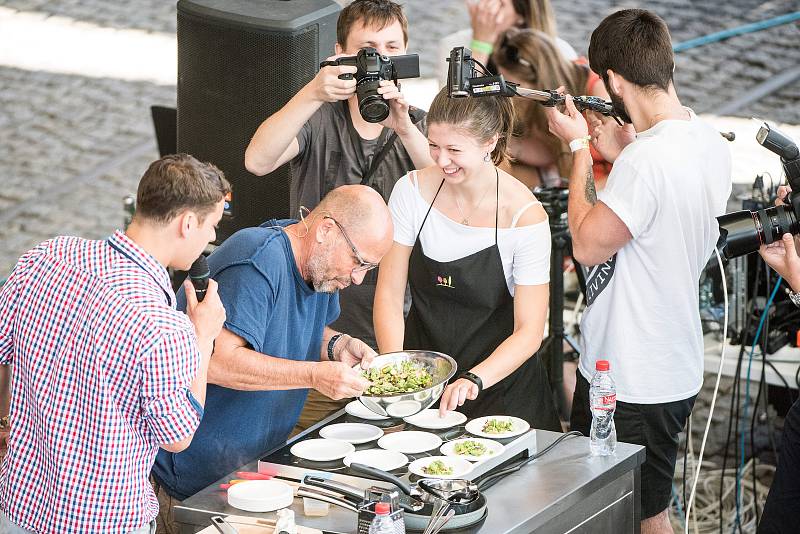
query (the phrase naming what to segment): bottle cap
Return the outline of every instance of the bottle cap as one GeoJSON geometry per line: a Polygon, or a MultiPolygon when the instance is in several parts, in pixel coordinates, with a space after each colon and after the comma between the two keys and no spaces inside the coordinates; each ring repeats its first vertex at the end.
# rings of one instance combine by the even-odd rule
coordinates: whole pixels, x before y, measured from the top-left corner
{"type": "Polygon", "coordinates": [[[375,514],[378,515],[384,515],[389,514],[391,509],[390,507],[390,503],[384,502],[378,502],[375,506],[375,514]]]}
{"type": "Polygon", "coordinates": [[[599,371],[608,371],[610,367],[608,360],[597,360],[596,363],[596,370],[599,371]]]}

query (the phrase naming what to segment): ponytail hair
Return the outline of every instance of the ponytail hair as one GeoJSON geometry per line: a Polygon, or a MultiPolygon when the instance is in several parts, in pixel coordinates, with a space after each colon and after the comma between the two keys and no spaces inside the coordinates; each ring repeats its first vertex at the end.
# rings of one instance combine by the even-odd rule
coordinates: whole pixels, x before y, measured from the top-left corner
{"type": "Polygon", "coordinates": [[[445,87],[434,98],[427,115],[427,124],[437,123],[449,125],[456,129],[461,130],[472,136],[482,143],[489,142],[494,136],[498,135],[497,145],[491,154],[493,163],[497,166],[510,159],[508,152],[508,139],[512,132],[514,124],[514,106],[511,98],[495,96],[458,98],[448,98],[448,91],[445,87]]]}

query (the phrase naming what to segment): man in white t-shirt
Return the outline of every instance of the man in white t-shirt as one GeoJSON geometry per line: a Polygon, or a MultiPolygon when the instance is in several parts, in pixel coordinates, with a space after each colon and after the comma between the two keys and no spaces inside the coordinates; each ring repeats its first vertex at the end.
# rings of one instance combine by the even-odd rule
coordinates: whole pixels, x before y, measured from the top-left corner
{"type": "Polygon", "coordinates": [[[703,340],[698,308],[698,279],[719,237],[715,217],[723,213],[731,188],[731,158],[722,136],[679,102],[673,84],[674,59],[668,27],[656,14],[640,9],[621,10],[605,18],[592,34],[589,51],[590,67],[602,77],[618,114],[633,126],[618,127],[611,121],[592,120],[592,143],[613,167],[605,189],[599,195],[595,193],[587,123],[568,98],[565,114],[554,109],[548,111],[550,130],[570,145],[573,155],[568,214],[574,257],[590,269],[586,286],[587,309],[581,324],[583,343],[571,422],[573,428],[588,434],[591,418],[588,400],[589,382],[597,359],[608,359],[617,388],[616,426],[619,440],[644,445],[648,455],[642,470],[642,533],[673,533],[667,515],[679,436],[703,382],[703,340]]]}

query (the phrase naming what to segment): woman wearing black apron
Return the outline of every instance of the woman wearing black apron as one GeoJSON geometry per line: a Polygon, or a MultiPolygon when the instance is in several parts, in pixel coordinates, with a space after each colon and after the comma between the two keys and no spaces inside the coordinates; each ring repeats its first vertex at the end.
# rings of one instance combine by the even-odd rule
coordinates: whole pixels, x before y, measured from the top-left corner
{"type": "Polygon", "coordinates": [[[395,225],[395,243],[381,263],[374,307],[375,330],[380,352],[414,349],[436,350],[453,356],[458,364],[457,378],[447,386],[440,402],[440,411],[458,409],[471,418],[487,415],[510,415],[523,418],[536,428],[561,431],[544,366],[535,353],[541,344],[548,305],[550,235],[546,213],[525,186],[495,166],[505,159],[506,140],[512,129],[513,109],[510,99],[490,97],[449,100],[445,89],[435,97],[428,114],[428,138],[435,165],[406,175],[396,185],[389,203],[395,225]],[[409,281],[413,303],[405,325],[402,316],[403,291],[409,281]]]}

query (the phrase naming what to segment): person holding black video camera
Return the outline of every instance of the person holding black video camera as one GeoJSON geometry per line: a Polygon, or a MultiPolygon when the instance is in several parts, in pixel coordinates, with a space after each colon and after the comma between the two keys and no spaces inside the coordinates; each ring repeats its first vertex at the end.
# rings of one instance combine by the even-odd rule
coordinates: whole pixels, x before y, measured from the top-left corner
{"type": "Polygon", "coordinates": [[[589,127],[568,96],[565,113],[549,108],[549,129],[570,145],[573,156],[568,215],[574,258],[591,269],[586,284],[587,309],[581,321],[582,347],[571,421],[572,428],[588,434],[591,422],[588,390],[596,359],[609,359],[617,390],[615,421],[619,441],[645,445],[647,457],[641,472],[642,533],[673,533],[667,514],[680,434],[702,385],[704,351],[698,301],[698,279],[714,249],[720,232],[715,217],[723,214],[731,188],[731,155],[720,134],[680,104],[673,83],[674,58],[669,30],[662,19],[647,10],[627,9],[608,15],[592,33],[589,51],[590,67],[602,77],[616,111],[635,127],[636,137],[610,122],[596,127],[593,140],[603,157],[614,164],[604,190],[596,195],[589,144],[589,127]]]}
{"type": "MultiPolygon", "coordinates": [[[[369,90],[388,103],[389,116],[379,122],[368,122],[377,118],[372,110],[378,105],[373,98],[370,106],[361,106],[367,116],[363,117],[358,104],[366,100],[358,94],[357,68],[351,58],[342,61],[343,56],[355,56],[368,46],[389,59],[405,53],[408,41],[407,19],[400,5],[390,0],[355,0],[341,11],[337,24],[336,54],[325,63],[341,63],[321,67],[317,76],[295,95],[284,107],[261,124],[246,150],[245,165],[251,173],[262,176],[289,162],[292,170],[290,201],[291,215],[296,218],[300,206],[313,209],[327,192],[340,185],[358,183],[373,187],[387,202],[396,181],[410,170],[427,166],[431,163],[427,140],[424,134],[425,112],[410,107],[397,86],[389,79],[382,79],[377,90],[369,90]],[[339,79],[343,75],[351,75],[354,79],[339,79]]],[[[362,285],[348,288],[340,294],[341,314],[333,327],[362,340],[372,347],[376,346],[372,322],[373,303],[377,273],[369,273],[362,285]]],[[[302,429],[341,405],[312,392],[299,424],[302,429]]]]}
{"type": "MultiPolygon", "coordinates": [[[[800,400],[794,403],[785,417],[777,468],[763,511],[758,527],[758,534],[786,534],[796,532],[800,517],[800,510],[797,506],[800,495],[800,400]]],[[[797,305],[800,299],[795,297],[800,289],[800,258],[794,236],[787,232],[781,239],[760,248],[759,253],[767,264],[779,274],[790,287],[793,295],[792,301],[797,305]]],[[[783,200],[790,191],[790,187],[782,186],[779,190],[776,205],[786,204],[783,200]]]]}

